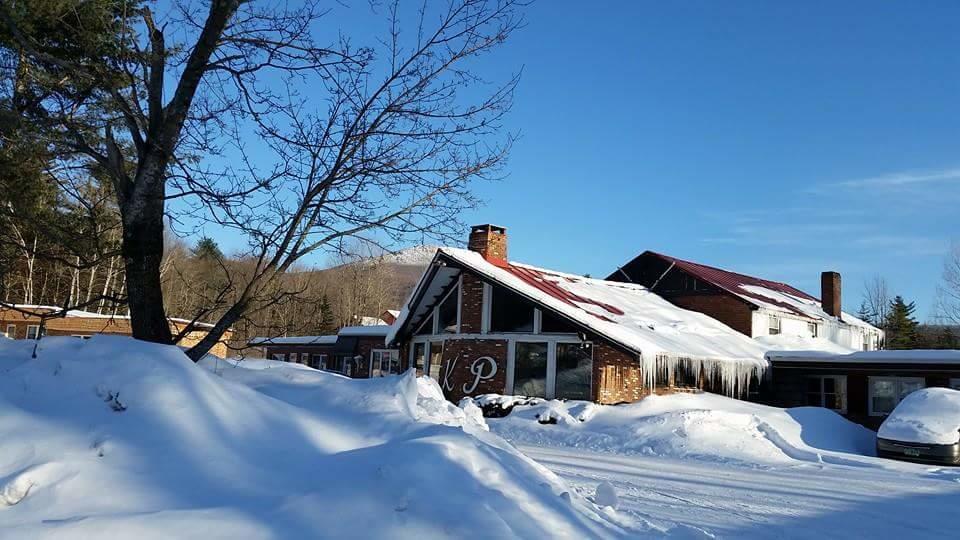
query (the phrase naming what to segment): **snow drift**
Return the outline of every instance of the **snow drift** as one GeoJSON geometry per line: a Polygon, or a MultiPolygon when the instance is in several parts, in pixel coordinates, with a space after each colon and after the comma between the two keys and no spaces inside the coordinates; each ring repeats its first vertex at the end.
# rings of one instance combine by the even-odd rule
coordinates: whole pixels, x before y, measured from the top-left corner
{"type": "Polygon", "coordinates": [[[199,368],[176,348],[143,343],[120,337],[96,336],[90,339],[44,338],[34,360],[32,341],[0,341],[0,538],[80,537],[163,538],[443,537],[465,537],[479,532],[496,537],[592,536],[615,534],[617,529],[580,496],[572,495],[561,480],[486,430],[476,413],[439,400],[436,384],[408,376],[355,381],[319,371],[269,364],[246,370],[243,363],[208,360],[199,368]]]}
{"type": "MultiPolygon", "coordinates": [[[[873,431],[848,421],[832,411],[814,407],[781,409],[737,400],[713,394],[678,393],[665,396],[649,396],[633,404],[611,406],[579,401],[537,400],[527,405],[517,405],[507,417],[486,419],[492,431],[515,443],[540,446],[571,447],[598,452],[676,457],[754,465],[771,465],[794,464],[798,461],[848,463],[857,461],[857,455],[875,455],[873,431]]],[[[477,398],[488,407],[499,398],[488,395],[477,398]]],[[[505,403],[514,403],[510,397],[503,397],[505,403]]]]}
{"type": "Polygon", "coordinates": [[[878,431],[878,436],[885,439],[907,442],[950,445],[960,441],[960,391],[947,388],[926,388],[912,392],[902,400],[885,420],[878,431]]]}

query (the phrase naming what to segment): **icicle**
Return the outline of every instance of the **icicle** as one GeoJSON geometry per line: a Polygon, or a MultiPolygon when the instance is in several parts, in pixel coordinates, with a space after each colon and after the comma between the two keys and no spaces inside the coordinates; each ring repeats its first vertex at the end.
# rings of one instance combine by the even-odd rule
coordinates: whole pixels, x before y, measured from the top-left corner
{"type": "Polygon", "coordinates": [[[758,380],[763,377],[766,370],[766,364],[761,364],[748,360],[718,360],[678,357],[660,354],[662,355],[640,355],[638,359],[642,370],[641,379],[642,391],[653,393],[656,389],[656,381],[661,374],[665,380],[674,380],[680,369],[693,370],[696,385],[700,386],[701,382],[713,389],[719,389],[721,393],[730,397],[741,399],[748,395],[751,379],[755,376],[758,380]]]}

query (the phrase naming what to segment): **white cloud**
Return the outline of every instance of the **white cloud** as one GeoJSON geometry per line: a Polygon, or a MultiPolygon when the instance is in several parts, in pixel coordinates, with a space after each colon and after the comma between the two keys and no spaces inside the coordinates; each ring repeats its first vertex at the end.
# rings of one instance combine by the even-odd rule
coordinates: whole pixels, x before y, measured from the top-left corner
{"type": "Polygon", "coordinates": [[[921,172],[917,171],[892,173],[883,175],[842,181],[829,184],[823,187],[866,188],[896,188],[938,182],[953,182],[960,181],[960,167],[942,170],[921,172]]]}

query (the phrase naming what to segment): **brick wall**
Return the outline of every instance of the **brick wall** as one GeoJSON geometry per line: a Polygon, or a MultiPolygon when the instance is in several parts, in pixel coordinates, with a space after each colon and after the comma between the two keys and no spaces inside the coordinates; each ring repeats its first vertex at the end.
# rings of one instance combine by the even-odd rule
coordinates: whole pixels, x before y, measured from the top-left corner
{"type": "Polygon", "coordinates": [[[460,319],[462,333],[480,333],[482,329],[483,297],[483,281],[477,276],[470,272],[464,271],[462,279],[462,299],[460,319]]]}
{"type": "Polygon", "coordinates": [[[593,367],[593,386],[594,400],[599,403],[610,404],[636,401],[642,398],[645,394],[642,388],[642,376],[638,359],[633,355],[600,341],[594,343],[593,352],[594,356],[593,367]]]}
{"type": "MultiPolygon", "coordinates": [[[[447,398],[455,403],[467,395],[478,395],[488,393],[503,394],[506,383],[507,355],[508,346],[506,340],[478,339],[457,339],[445,341],[443,352],[443,367],[440,375],[441,387],[445,381],[449,385],[443,389],[447,398]],[[470,370],[475,361],[482,357],[491,357],[496,363],[496,372],[492,378],[480,381],[469,394],[465,390],[470,390],[477,378],[470,370]],[[452,370],[448,375],[446,372],[447,366],[452,366],[452,370]]],[[[490,363],[485,362],[477,364],[478,369],[482,367],[484,375],[490,373],[490,363]]]]}
{"type": "Polygon", "coordinates": [[[667,300],[682,308],[702,313],[716,319],[737,331],[752,337],[752,308],[742,301],[727,294],[698,294],[692,295],[670,296],[667,300]]]}

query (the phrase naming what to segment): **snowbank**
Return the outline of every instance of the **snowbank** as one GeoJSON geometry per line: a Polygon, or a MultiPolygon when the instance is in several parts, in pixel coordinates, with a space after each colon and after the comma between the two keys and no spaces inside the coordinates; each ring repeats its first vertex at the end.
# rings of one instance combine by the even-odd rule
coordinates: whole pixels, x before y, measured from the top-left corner
{"type": "Polygon", "coordinates": [[[960,391],[947,388],[925,388],[911,393],[900,402],[895,409],[885,420],[878,431],[878,436],[885,439],[907,442],[948,445],[960,442],[960,391]]]}
{"type": "MultiPolygon", "coordinates": [[[[858,455],[874,455],[874,433],[826,409],[810,407],[779,409],[705,393],[693,394],[678,393],[666,396],[650,396],[639,402],[625,405],[608,406],[579,401],[543,401],[530,405],[516,405],[510,415],[499,419],[487,418],[490,430],[515,443],[529,445],[579,448],[599,452],[697,458],[705,460],[767,465],[792,464],[798,461],[822,461],[847,462],[858,455]]],[[[487,402],[495,401],[488,395],[487,402]]]]}
{"type": "Polygon", "coordinates": [[[191,363],[177,348],[148,344],[121,337],[96,336],[88,340],[44,337],[34,360],[30,341],[0,341],[0,538],[165,538],[466,537],[480,531],[495,537],[582,537],[615,535],[620,531],[582,497],[573,494],[558,478],[485,429],[475,413],[436,399],[440,390],[409,375],[365,380],[353,380],[292,365],[270,365],[270,369],[246,369],[256,364],[221,362],[215,373],[191,363]]]}

